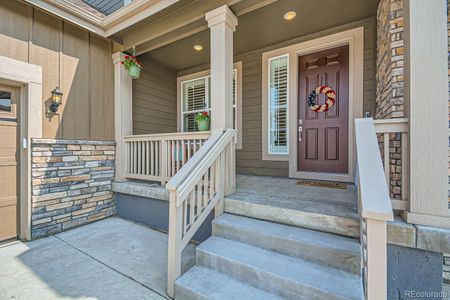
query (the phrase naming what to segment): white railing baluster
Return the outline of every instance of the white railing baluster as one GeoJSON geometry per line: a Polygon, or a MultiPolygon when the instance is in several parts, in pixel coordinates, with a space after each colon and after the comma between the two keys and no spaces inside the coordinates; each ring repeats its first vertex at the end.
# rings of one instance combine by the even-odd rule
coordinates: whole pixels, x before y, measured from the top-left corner
{"type": "Polygon", "coordinates": [[[389,133],[385,133],[383,134],[384,142],[383,144],[384,148],[384,170],[387,184],[390,185],[390,153],[389,137],[389,133]]]}
{"type": "Polygon", "coordinates": [[[125,136],[124,139],[126,146],[126,172],[125,177],[131,179],[139,179],[144,180],[159,181],[164,184],[179,171],[194,154],[191,148],[191,143],[194,144],[209,139],[210,132],[193,132],[191,133],[177,133],[161,134],[143,135],[125,136]]]}

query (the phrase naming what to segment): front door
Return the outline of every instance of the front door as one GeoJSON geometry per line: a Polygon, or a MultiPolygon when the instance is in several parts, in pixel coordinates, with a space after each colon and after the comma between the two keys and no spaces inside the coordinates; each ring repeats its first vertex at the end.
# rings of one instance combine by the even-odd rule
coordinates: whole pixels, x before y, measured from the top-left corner
{"type": "Polygon", "coordinates": [[[18,167],[19,163],[18,142],[17,136],[18,132],[18,122],[17,118],[18,114],[17,106],[18,96],[18,89],[0,84],[0,242],[9,239],[18,237],[19,219],[18,214],[18,167]]]}
{"type": "MultiPolygon", "coordinates": [[[[298,141],[298,171],[328,173],[348,173],[348,154],[349,78],[349,46],[344,46],[299,57],[299,82],[298,141]],[[331,87],[336,93],[336,103],[329,111],[316,113],[308,107],[307,99],[310,92],[323,85],[331,87]]],[[[325,95],[319,95],[317,99],[318,104],[325,104],[325,95]]]]}

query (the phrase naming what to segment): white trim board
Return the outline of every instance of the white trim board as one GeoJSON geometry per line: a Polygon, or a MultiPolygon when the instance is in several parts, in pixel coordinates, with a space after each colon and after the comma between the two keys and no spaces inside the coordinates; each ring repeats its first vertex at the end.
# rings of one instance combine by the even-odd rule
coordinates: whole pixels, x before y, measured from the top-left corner
{"type": "Polygon", "coordinates": [[[31,138],[42,138],[42,68],[39,66],[16,60],[6,57],[0,55],[0,80],[6,83],[20,87],[20,110],[18,115],[20,127],[19,139],[20,151],[20,180],[19,184],[20,188],[19,194],[20,216],[20,233],[19,238],[29,240],[31,239],[31,175],[31,138]]]}
{"type": "MultiPolygon", "coordinates": [[[[236,110],[237,114],[236,116],[237,120],[236,149],[242,149],[242,88],[243,84],[242,79],[242,61],[238,61],[233,64],[233,69],[236,70],[236,110]]],[[[177,77],[177,131],[180,132],[182,131],[181,116],[181,100],[182,95],[181,84],[184,82],[196,79],[204,78],[210,76],[210,69],[205,70],[177,77]]]]}
{"type": "Polygon", "coordinates": [[[354,178],[356,162],[356,154],[354,132],[354,118],[363,118],[363,82],[364,60],[364,27],[357,28],[348,30],[288,46],[263,53],[262,58],[262,86],[263,124],[262,137],[263,141],[262,146],[263,160],[268,160],[289,161],[289,176],[295,178],[330,180],[349,182],[353,182],[354,178]],[[297,164],[298,152],[296,140],[297,133],[298,105],[298,68],[299,56],[321,51],[345,45],[349,45],[349,91],[348,162],[348,174],[304,172],[297,171],[297,164]],[[267,109],[268,60],[273,57],[282,55],[289,54],[289,84],[290,88],[289,93],[289,142],[289,154],[285,155],[271,155],[267,153],[267,132],[268,128],[267,109]]]}

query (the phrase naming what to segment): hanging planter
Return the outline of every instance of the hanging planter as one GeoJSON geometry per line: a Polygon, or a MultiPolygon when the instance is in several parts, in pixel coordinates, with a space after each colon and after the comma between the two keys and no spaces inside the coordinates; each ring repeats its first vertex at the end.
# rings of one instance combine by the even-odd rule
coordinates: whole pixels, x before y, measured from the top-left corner
{"type": "Polygon", "coordinates": [[[139,79],[140,77],[141,71],[141,67],[134,65],[132,65],[128,70],[128,75],[134,79],[139,79]]]}
{"type": "Polygon", "coordinates": [[[210,117],[208,113],[209,112],[203,111],[205,112],[200,112],[195,115],[195,119],[197,123],[198,130],[201,131],[209,131],[210,123],[210,117]]]}
{"type": "Polygon", "coordinates": [[[124,60],[121,62],[124,67],[128,72],[129,76],[134,79],[139,79],[140,77],[141,72],[142,68],[142,63],[138,62],[134,54],[135,54],[135,50],[134,46],[132,50],[133,54],[134,55],[126,55],[124,56],[124,60]]]}

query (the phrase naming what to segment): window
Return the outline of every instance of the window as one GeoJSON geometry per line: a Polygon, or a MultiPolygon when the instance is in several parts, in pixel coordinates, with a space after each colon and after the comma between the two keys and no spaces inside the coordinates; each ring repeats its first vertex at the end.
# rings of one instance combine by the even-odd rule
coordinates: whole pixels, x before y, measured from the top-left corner
{"type": "MultiPolygon", "coordinates": [[[[182,116],[181,124],[182,124],[181,128],[183,132],[187,132],[198,131],[197,125],[195,121],[195,114],[206,110],[209,114],[211,110],[210,105],[210,75],[204,77],[200,77],[181,82],[181,89],[182,93],[181,98],[182,103],[181,108],[181,118],[182,116]]],[[[237,68],[233,72],[233,120],[234,128],[238,128],[238,121],[236,108],[237,106],[237,76],[237,68]]]]}
{"type": "Polygon", "coordinates": [[[199,112],[206,111],[210,112],[210,103],[209,99],[210,89],[210,80],[209,76],[204,77],[182,82],[182,127],[182,132],[187,132],[198,131],[197,125],[195,121],[195,115],[199,112]]]}
{"type": "Polygon", "coordinates": [[[288,55],[284,55],[269,59],[268,64],[268,95],[267,99],[268,115],[268,154],[288,154],[288,87],[288,68],[289,62],[288,55]]]}
{"type": "Polygon", "coordinates": [[[11,93],[9,92],[4,91],[0,91],[0,111],[7,112],[12,112],[12,100],[11,93]]]}

